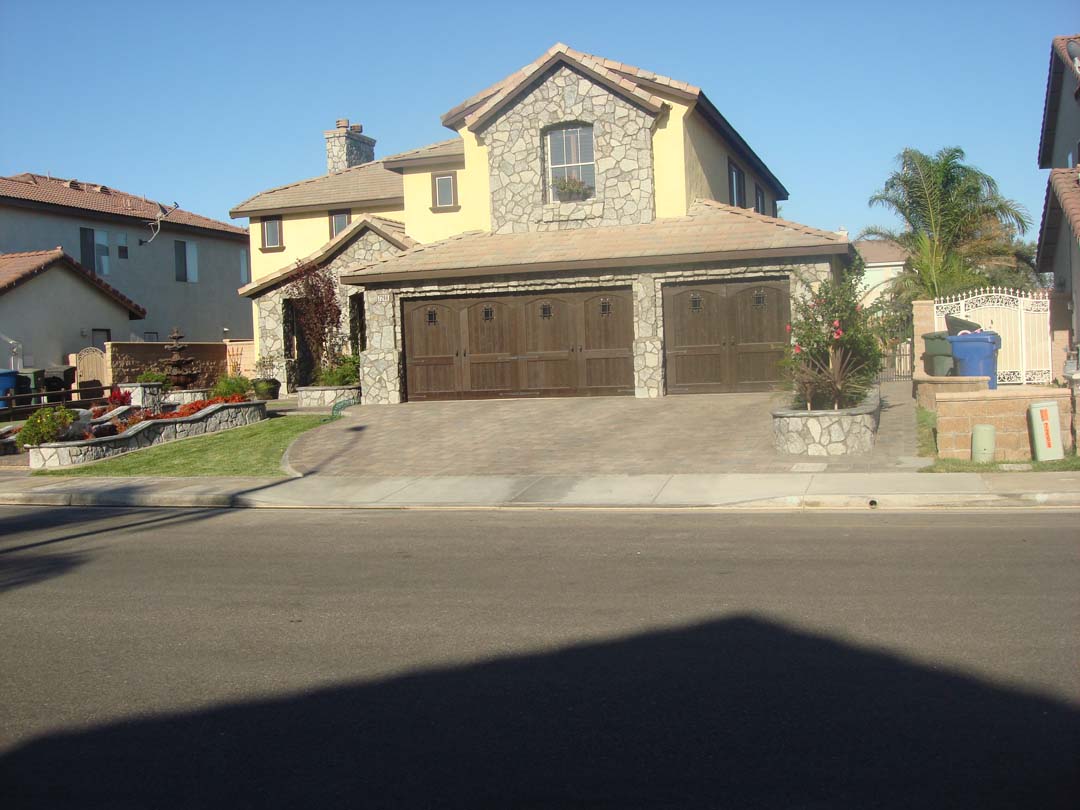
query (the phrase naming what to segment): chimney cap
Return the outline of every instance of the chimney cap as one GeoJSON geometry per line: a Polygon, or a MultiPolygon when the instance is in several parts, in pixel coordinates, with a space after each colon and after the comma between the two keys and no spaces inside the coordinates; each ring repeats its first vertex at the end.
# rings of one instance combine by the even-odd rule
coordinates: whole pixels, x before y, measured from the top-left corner
{"type": "Polygon", "coordinates": [[[359,134],[363,132],[363,125],[359,123],[355,123],[350,126],[349,130],[359,134]]]}
{"type": "Polygon", "coordinates": [[[340,118],[336,120],[336,129],[349,129],[349,118],[340,118]]]}

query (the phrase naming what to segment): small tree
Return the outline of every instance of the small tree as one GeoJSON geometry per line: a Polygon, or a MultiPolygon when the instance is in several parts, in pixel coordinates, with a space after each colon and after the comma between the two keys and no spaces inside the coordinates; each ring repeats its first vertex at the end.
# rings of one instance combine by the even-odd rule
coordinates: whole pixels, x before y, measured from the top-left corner
{"type": "Polygon", "coordinates": [[[869,313],[860,305],[862,269],[858,263],[838,280],[829,277],[814,287],[804,279],[804,293],[792,299],[793,323],[787,326],[793,340],[786,363],[788,375],[795,387],[795,407],[836,409],[858,405],[873,384],[881,367],[881,350],[869,320],[869,313]]]}
{"type": "Polygon", "coordinates": [[[284,291],[287,298],[291,298],[296,328],[309,353],[316,373],[327,365],[339,353],[341,310],[338,294],[338,280],[332,270],[322,265],[312,265],[301,269],[284,291]]]}

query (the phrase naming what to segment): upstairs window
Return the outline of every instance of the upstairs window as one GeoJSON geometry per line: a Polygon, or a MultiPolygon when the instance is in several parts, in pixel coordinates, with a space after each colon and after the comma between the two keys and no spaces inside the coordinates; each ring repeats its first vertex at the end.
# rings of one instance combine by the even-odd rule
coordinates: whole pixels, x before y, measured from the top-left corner
{"type": "Polygon", "coordinates": [[[194,283],[198,281],[198,252],[196,243],[180,240],[174,240],[175,280],[181,282],[194,283]]]}
{"type": "Polygon", "coordinates": [[[431,190],[432,196],[431,211],[436,212],[460,211],[456,176],[456,172],[451,171],[431,174],[431,190]]]}
{"type": "Polygon", "coordinates": [[[351,222],[351,212],[348,210],[329,211],[330,238],[332,239],[346,229],[351,222]]]}
{"type": "Polygon", "coordinates": [[[245,285],[251,282],[249,258],[247,249],[241,249],[240,254],[240,273],[241,285],[245,285]]]}
{"type": "Polygon", "coordinates": [[[110,256],[109,251],[108,233],[104,230],[81,227],[80,232],[80,260],[81,264],[96,275],[101,276],[108,275],[110,270],[109,263],[110,256]]]}
{"type": "Polygon", "coordinates": [[[594,195],[596,185],[592,126],[583,124],[573,124],[548,131],[546,138],[549,173],[549,198],[551,202],[559,202],[588,199],[594,195]]]}
{"type": "Polygon", "coordinates": [[[766,196],[764,191],[759,185],[755,184],[755,203],[754,210],[758,213],[763,215],[766,214],[766,196]]]}
{"type": "Polygon", "coordinates": [[[729,190],[729,201],[731,205],[746,208],[746,183],[744,171],[733,161],[729,159],[728,164],[729,190]]]}
{"type": "Polygon", "coordinates": [[[128,250],[127,237],[126,233],[116,233],[117,247],[117,258],[120,260],[127,260],[129,257],[128,250]]]}
{"type": "Polygon", "coordinates": [[[262,239],[261,248],[265,251],[283,249],[282,232],[282,221],[280,216],[272,217],[263,218],[261,222],[261,231],[262,239]]]}

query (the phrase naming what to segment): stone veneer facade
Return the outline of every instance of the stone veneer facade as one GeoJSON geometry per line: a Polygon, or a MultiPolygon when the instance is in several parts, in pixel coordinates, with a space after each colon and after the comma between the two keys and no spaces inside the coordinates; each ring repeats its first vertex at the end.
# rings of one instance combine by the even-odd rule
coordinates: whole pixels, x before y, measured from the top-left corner
{"type": "Polygon", "coordinates": [[[492,232],[501,233],[570,229],[585,227],[647,223],[654,219],[654,196],[652,138],[655,117],[564,64],[543,75],[509,107],[501,112],[477,135],[488,151],[492,232]],[[576,202],[549,202],[544,132],[555,125],[581,123],[593,126],[595,168],[597,187],[593,198],[576,202]]]}
{"type": "MultiPolygon", "coordinates": [[[[275,356],[278,360],[274,376],[283,383],[288,379],[284,354],[284,330],[283,323],[284,301],[288,296],[289,281],[285,282],[260,294],[257,299],[257,326],[260,351],[263,356],[275,356]]],[[[400,254],[400,250],[367,228],[329,261],[328,268],[338,276],[349,268],[370,263],[386,256],[400,254]]],[[[349,323],[349,296],[362,292],[362,288],[338,284],[339,303],[342,309],[340,331],[342,345],[348,347],[349,323]]]]}
{"type": "Polygon", "coordinates": [[[399,317],[402,298],[477,296],[506,293],[537,293],[559,290],[616,287],[631,288],[634,302],[634,335],[633,348],[635,396],[642,398],[661,397],[665,392],[663,334],[663,284],[712,279],[750,280],[763,277],[790,277],[793,295],[797,295],[803,282],[824,279],[831,271],[830,262],[824,260],[807,263],[698,264],[675,268],[645,268],[629,271],[594,274],[543,274],[491,276],[480,280],[442,279],[408,285],[399,284],[368,287],[364,294],[367,349],[362,353],[361,374],[362,403],[367,404],[395,404],[402,401],[403,356],[402,325],[399,317]]]}
{"type": "Polygon", "coordinates": [[[374,161],[375,140],[362,134],[362,126],[358,124],[350,125],[347,119],[340,119],[336,129],[325,132],[327,159],[327,172],[332,174],[355,166],[374,161]]]}
{"type": "Polygon", "coordinates": [[[298,398],[297,407],[302,410],[307,409],[330,409],[342,402],[358,402],[360,398],[360,386],[311,386],[298,388],[298,398]]]}

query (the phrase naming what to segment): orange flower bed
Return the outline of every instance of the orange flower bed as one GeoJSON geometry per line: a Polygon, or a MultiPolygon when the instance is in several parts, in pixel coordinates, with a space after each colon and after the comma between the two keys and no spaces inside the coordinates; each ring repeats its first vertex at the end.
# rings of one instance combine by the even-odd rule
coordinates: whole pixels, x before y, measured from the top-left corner
{"type": "Polygon", "coordinates": [[[240,394],[224,397],[217,397],[209,399],[196,401],[182,405],[174,411],[167,413],[155,413],[146,415],[145,419],[162,419],[179,418],[191,416],[212,405],[226,403],[239,403],[248,401],[247,396],[240,394]]]}

